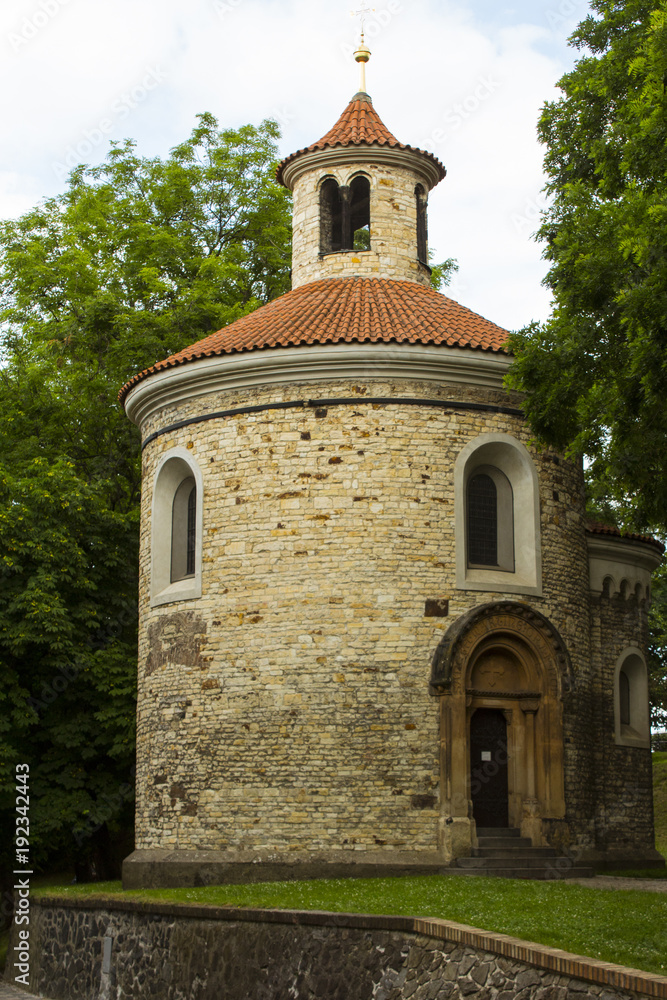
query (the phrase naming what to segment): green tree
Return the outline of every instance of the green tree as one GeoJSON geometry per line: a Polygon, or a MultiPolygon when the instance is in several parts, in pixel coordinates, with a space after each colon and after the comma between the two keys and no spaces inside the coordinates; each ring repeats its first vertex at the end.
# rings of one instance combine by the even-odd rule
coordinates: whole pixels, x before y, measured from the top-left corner
{"type": "MultiPolygon", "coordinates": [[[[431,270],[430,283],[431,287],[437,291],[439,291],[450,284],[454,275],[459,269],[458,261],[454,258],[449,258],[438,264],[430,263],[431,270]]],[[[432,262],[433,252],[429,250],[429,260],[432,262]]]]}
{"type": "Polygon", "coordinates": [[[667,3],[654,0],[592,0],[593,13],[582,22],[570,40],[582,53],[574,69],[558,82],[564,96],[544,107],[538,135],[546,145],[547,193],[552,197],[539,231],[550,266],[546,281],[554,296],[552,318],[511,337],[510,346],[517,358],[511,385],[526,391],[526,414],[538,437],[552,446],[589,456],[589,480],[594,501],[607,504],[621,524],[639,529],[667,530],[667,190],[667,3]]]}
{"type": "MultiPolygon", "coordinates": [[[[74,169],[66,191],[17,219],[0,224],[0,321],[2,325],[0,491],[0,805],[11,824],[16,762],[30,763],[33,861],[44,863],[56,853],[69,861],[96,859],[98,869],[113,851],[111,842],[131,820],[140,472],[140,437],[117,404],[118,389],[135,374],[287,290],[289,286],[290,242],[289,195],[273,181],[278,130],[274,122],[220,132],[213,116],[201,115],[191,136],[164,159],[140,159],[130,141],[115,145],[102,165],[74,169]]],[[[13,868],[11,827],[6,828],[0,863],[13,868]]]]}

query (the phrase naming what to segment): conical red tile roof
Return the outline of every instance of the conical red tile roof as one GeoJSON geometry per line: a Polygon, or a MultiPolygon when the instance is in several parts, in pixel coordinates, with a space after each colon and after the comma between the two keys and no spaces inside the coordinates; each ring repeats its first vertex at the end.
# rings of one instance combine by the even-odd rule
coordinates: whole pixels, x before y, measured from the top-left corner
{"type": "Polygon", "coordinates": [[[121,402],[136,384],[153,373],[203,358],[275,347],[293,347],[351,342],[364,343],[405,343],[475,349],[501,353],[509,332],[437,292],[416,282],[357,277],[324,279],[304,284],[181,351],[141,372],[123,387],[119,395],[121,402]]]}
{"type": "Polygon", "coordinates": [[[369,145],[387,146],[402,150],[410,150],[425,157],[435,164],[442,180],[446,173],[442,163],[432,154],[417,148],[400,143],[384,124],[373,106],[370,96],[364,93],[358,93],[351,100],[334,126],[319,140],[308,147],[296,151],[283,160],[277,168],[276,177],[280,183],[284,183],[283,174],[284,168],[301,155],[323,149],[337,147],[369,145]]]}

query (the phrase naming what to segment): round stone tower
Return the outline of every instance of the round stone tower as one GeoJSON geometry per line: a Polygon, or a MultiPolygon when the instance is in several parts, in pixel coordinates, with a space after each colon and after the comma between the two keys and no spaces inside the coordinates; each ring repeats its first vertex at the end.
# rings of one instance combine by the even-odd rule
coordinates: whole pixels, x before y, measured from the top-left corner
{"type": "Polygon", "coordinates": [[[429,192],[446,174],[436,157],[395,140],[362,89],[322,140],[282,161],[277,178],[294,191],[294,290],[136,376],[120,393],[129,417],[141,427],[143,447],[136,851],[124,864],[125,885],[166,885],[299,875],[432,871],[471,859],[485,827],[519,830],[532,848],[576,851],[576,857],[653,858],[646,714],[645,617],[650,571],[660,557],[651,539],[623,539],[585,526],[581,468],[532,445],[517,397],[504,389],[507,332],[429,287],[426,211],[429,192]],[[624,803],[618,790],[629,773],[636,776],[634,800],[624,803]],[[604,783],[598,764],[608,755],[604,783]]]}

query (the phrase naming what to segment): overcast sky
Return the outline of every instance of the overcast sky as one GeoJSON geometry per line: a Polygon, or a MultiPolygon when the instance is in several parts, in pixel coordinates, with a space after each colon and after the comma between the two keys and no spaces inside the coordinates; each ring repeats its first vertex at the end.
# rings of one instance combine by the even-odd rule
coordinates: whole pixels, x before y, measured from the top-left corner
{"type": "Polygon", "coordinates": [[[446,165],[449,175],[429,196],[429,242],[439,259],[457,257],[461,268],[447,294],[511,330],[549,315],[549,294],[540,284],[545,271],[540,246],[532,240],[541,203],[543,150],[535,138],[540,106],[559,95],[554,85],[577,57],[566,38],[589,10],[585,0],[519,0],[511,6],[495,0],[356,0],[120,0],[5,0],[0,10],[1,80],[0,219],[18,215],[43,198],[64,190],[69,167],[79,162],[96,163],[105,157],[111,139],[135,138],[140,155],[163,155],[191,132],[198,112],[211,111],[225,127],[276,117],[282,127],[281,156],[312,143],[328,131],[358,87],[358,68],[353,59],[359,24],[350,11],[367,5],[366,40],[373,54],[367,69],[367,88],[382,119],[399,140],[434,152],[446,165]]]}

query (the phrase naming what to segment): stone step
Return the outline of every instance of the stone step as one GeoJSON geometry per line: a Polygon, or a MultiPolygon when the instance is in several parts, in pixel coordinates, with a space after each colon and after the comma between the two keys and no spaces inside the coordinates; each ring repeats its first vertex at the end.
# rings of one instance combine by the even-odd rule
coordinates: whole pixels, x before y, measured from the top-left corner
{"type": "Polygon", "coordinates": [[[532,841],[528,838],[519,837],[509,838],[478,836],[478,847],[481,849],[496,849],[523,850],[532,847],[532,841]]]}
{"type": "Polygon", "coordinates": [[[517,828],[494,827],[488,828],[477,827],[477,837],[491,837],[495,838],[500,837],[506,838],[507,837],[520,837],[520,830],[517,828]]]}
{"type": "Polygon", "coordinates": [[[498,847],[494,848],[480,847],[472,849],[472,857],[477,858],[491,858],[516,859],[520,860],[525,857],[536,858],[548,860],[557,856],[555,849],[547,847],[538,847],[526,846],[516,850],[509,847],[498,847]]]}
{"type": "Polygon", "coordinates": [[[462,867],[487,868],[489,869],[498,868],[516,867],[535,868],[552,866],[558,860],[555,855],[551,857],[534,857],[522,853],[503,857],[473,856],[475,857],[458,858],[458,865],[462,867]]]}
{"type": "MultiPolygon", "coordinates": [[[[581,866],[574,866],[566,868],[562,868],[555,865],[544,865],[537,868],[523,867],[489,868],[460,868],[457,874],[471,876],[500,877],[518,879],[551,880],[561,880],[573,878],[589,878],[594,876],[593,869],[581,866]]],[[[556,859],[567,861],[569,859],[556,859]]]]}
{"type": "Polygon", "coordinates": [[[582,865],[574,865],[570,859],[559,857],[554,849],[549,847],[533,847],[530,838],[522,837],[518,828],[477,828],[478,847],[472,849],[471,856],[457,859],[454,866],[460,874],[513,878],[546,879],[588,878],[594,875],[593,869],[582,865]]]}

